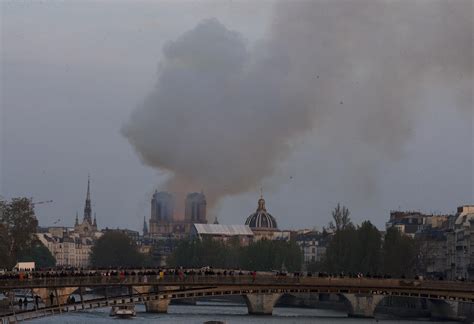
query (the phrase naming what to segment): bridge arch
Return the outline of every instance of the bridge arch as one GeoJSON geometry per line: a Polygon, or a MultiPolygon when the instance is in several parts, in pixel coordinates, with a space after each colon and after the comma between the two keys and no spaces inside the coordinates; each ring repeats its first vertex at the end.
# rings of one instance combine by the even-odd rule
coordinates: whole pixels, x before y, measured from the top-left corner
{"type": "Polygon", "coordinates": [[[243,295],[245,301],[248,309],[248,313],[252,315],[271,315],[273,311],[274,306],[283,294],[279,293],[253,293],[251,294],[247,294],[243,295]]]}
{"type": "Polygon", "coordinates": [[[376,308],[379,304],[386,296],[382,295],[370,294],[359,294],[343,293],[339,295],[347,306],[348,312],[349,317],[356,317],[373,318],[375,313],[376,308]]]}
{"type": "Polygon", "coordinates": [[[430,311],[432,319],[439,320],[459,320],[459,302],[455,301],[446,300],[442,300],[428,299],[428,307],[430,311]]]}

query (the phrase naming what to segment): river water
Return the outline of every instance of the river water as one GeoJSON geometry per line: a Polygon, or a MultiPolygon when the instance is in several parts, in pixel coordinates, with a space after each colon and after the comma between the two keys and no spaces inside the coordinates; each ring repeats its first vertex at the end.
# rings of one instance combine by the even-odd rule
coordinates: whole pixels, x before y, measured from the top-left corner
{"type": "MultiPolygon", "coordinates": [[[[341,312],[326,310],[303,308],[274,308],[273,316],[251,316],[247,314],[247,306],[240,304],[226,304],[200,303],[197,305],[170,305],[167,314],[158,314],[146,313],[144,305],[136,305],[137,316],[132,319],[118,319],[109,317],[110,308],[105,308],[82,312],[71,313],[50,317],[43,318],[31,321],[30,323],[40,324],[74,324],[85,323],[89,324],[96,323],[125,323],[129,324],[154,323],[179,324],[182,323],[202,324],[206,321],[215,320],[223,321],[227,324],[251,323],[263,323],[267,324],[280,323],[316,323],[327,324],[375,323],[377,322],[387,324],[395,323],[412,324],[419,324],[421,321],[405,320],[364,319],[348,318],[346,314],[341,312]]],[[[430,321],[429,324],[438,323],[430,321]]]]}

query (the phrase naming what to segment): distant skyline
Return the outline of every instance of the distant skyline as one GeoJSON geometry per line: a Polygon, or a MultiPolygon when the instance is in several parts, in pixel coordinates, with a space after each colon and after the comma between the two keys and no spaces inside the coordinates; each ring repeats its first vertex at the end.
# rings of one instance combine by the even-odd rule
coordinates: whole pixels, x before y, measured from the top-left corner
{"type": "MultiPolygon", "coordinates": [[[[162,190],[170,175],[168,171],[145,166],[120,130],[132,113],[155,88],[163,57],[163,46],[170,41],[175,41],[206,19],[215,18],[228,30],[239,32],[248,50],[261,47],[280,12],[275,10],[275,1],[250,2],[246,1],[205,1],[185,2],[157,1],[141,2],[29,2],[5,1],[1,4],[0,183],[0,195],[8,199],[19,196],[33,197],[35,201],[51,200],[55,202],[35,207],[40,226],[51,226],[58,220],[57,226],[73,226],[77,211],[82,219],[89,173],[91,177],[92,213],[97,212],[98,227],[142,229],[144,215],[149,220],[151,196],[155,189],[162,190]]],[[[454,213],[457,206],[474,203],[474,119],[472,95],[467,103],[458,93],[465,90],[459,80],[473,80],[472,45],[471,52],[454,51],[431,58],[441,60],[420,79],[428,86],[418,88],[408,104],[418,107],[404,130],[407,134],[397,152],[385,152],[396,136],[364,142],[363,137],[373,133],[355,132],[359,121],[369,117],[353,113],[363,99],[377,101],[375,94],[381,90],[368,81],[366,86],[350,86],[335,77],[313,75],[318,82],[331,82],[332,103],[335,107],[317,117],[312,128],[288,141],[289,153],[276,159],[273,172],[247,192],[224,197],[207,216],[210,223],[217,214],[220,224],[243,224],[256,207],[262,186],[269,211],[276,219],[281,229],[323,227],[329,222],[332,210],[338,202],[348,207],[356,224],[367,218],[382,229],[392,209],[419,210],[428,213],[454,213]],[[467,58],[469,65],[453,80],[447,75],[453,58],[467,58]],[[349,110],[338,110],[342,106],[349,110]]],[[[333,54],[354,69],[339,78],[352,82],[355,73],[365,79],[375,59],[363,57],[364,51],[352,55],[359,60],[353,65],[342,52],[333,54]]],[[[460,12],[471,7],[472,1],[454,0],[452,4],[453,14],[448,19],[455,27],[460,12]]],[[[343,48],[355,46],[363,40],[351,39],[340,43],[343,48]]],[[[397,99],[397,89],[391,89],[385,96],[397,99]]],[[[400,7],[411,9],[408,1],[399,0],[400,7]]],[[[428,2],[420,1],[422,5],[437,13],[428,2]]],[[[400,26],[400,32],[408,39],[411,35],[400,26]]],[[[400,55],[395,41],[393,59],[400,55]]],[[[384,113],[396,118],[399,111],[390,111],[384,113]]],[[[444,45],[434,37],[433,47],[444,45]]],[[[193,191],[206,191],[206,187],[196,186],[193,191]]],[[[381,124],[381,133],[391,125],[381,124]]],[[[264,118],[272,124],[272,113],[264,118]]],[[[252,159],[245,151],[241,159],[252,159]]],[[[380,43],[382,47],[391,45],[388,41],[380,43]]],[[[313,1],[322,7],[327,2],[313,1]]],[[[209,147],[209,156],[216,153],[209,147]]]]}

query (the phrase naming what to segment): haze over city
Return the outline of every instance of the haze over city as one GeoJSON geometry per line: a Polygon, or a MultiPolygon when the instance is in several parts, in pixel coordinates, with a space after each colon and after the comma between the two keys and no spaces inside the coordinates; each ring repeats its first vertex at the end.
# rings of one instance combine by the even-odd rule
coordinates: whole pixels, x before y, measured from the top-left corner
{"type": "Polygon", "coordinates": [[[281,228],[300,228],[327,225],[331,211],[339,201],[348,207],[355,223],[367,218],[382,229],[391,209],[418,210],[445,214],[474,199],[473,75],[472,0],[444,1],[386,1],[328,2],[167,2],[2,2],[0,195],[4,197],[28,196],[37,201],[53,199],[54,203],[35,208],[40,225],[73,225],[75,214],[83,208],[88,173],[91,177],[92,201],[100,226],[140,228],[149,211],[151,195],[155,189],[205,192],[212,207],[210,221],[217,215],[221,223],[242,224],[255,207],[262,186],[268,210],[277,217],[281,228]]]}

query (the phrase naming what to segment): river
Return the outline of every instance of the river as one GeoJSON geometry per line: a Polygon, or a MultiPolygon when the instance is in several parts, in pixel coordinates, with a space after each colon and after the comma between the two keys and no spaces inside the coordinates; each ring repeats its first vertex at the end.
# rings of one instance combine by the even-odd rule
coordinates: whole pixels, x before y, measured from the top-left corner
{"type": "MultiPolygon", "coordinates": [[[[178,324],[182,323],[201,324],[206,321],[215,320],[224,321],[226,324],[251,323],[263,323],[267,324],[278,323],[319,323],[323,324],[327,323],[336,324],[363,323],[375,323],[377,322],[387,324],[395,323],[412,324],[419,324],[421,321],[407,320],[364,319],[348,318],[345,313],[335,311],[327,310],[303,308],[274,308],[273,316],[251,316],[247,314],[247,307],[241,304],[203,303],[196,305],[170,305],[167,314],[158,314],[146,313],[143,305],[136,305],[137,316],[132,319],[117,319],[109,317],[110,308],[105,308],[82,312],[71,313],[50,317],[43,318],[31,321],[30,323],[40,324],[75,324],[86,323],[88,324],[125,322],[130,324],[149,323],[154,323],[178,324]]],[[[429,324],[442,323],[429,321],[429,324]]],[[[448,322],[441,322],[445,324],[448,322]]]]}

